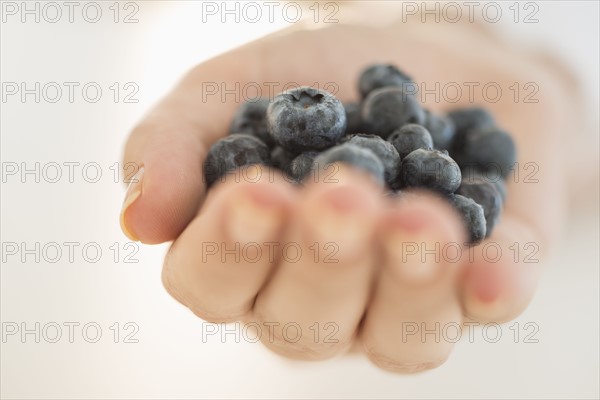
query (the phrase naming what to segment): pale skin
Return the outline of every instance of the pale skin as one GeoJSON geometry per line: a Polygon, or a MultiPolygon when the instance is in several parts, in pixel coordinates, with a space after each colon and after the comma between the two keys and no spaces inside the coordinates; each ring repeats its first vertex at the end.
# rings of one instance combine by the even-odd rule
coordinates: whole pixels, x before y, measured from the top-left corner
{"type": "MultiPolygon", "coordinates": [[[[575,105],[566,88],[566,77],[538,58],[512,49],[475,26],[394,26],[381,30],[355,26],[277,34],[229,52],[195,67],[167,97],[134,129],[126,145],[124,161],[143,165],[143,174],[130,187],[121,218],[123,230],[132,239],[151,244],[174,241],[164,263],[163,282],[168,292],[202,319],[212,322],[242,321],[280,327],[291,322],[301,327],[303,335],[293,343],[277,328],[272,339],[263,334],[262,341],[275,352],[297,359],[325,359],[352,348],[360,348],[378,367],[397,372],[414,372],[436,367],[446,360],[454,344],[443,340],[436,343],[433,336],[407,335],[407,328],[459,325],[464,322],[507,322],[524,311],[535,291],[544,254],[556,241],[564,211],[564,175],[555,156],[575,105]],[[361,69],[374,62],[392,62],[432,88],[435,82],[496,82],[507,92],[493,104],[476,95],[475,102],[489,109],[502,127],[511,133],[518,147],[521,175],[509,178],[507,202],[499,225],[487,241],[504,251],[499,260],[492,260],[476,250],[470,260],[466,248],[459,263],[429,255],[423,263],[418,255],[408,257],[401,251],[403,242],[430,248],[464,242],[465,234],[460,219],[445,202],[423,193],[402,200],[383,196],[380,188],[361,172],[342,166],[335,175],[336,183],[317,181],[296,188],[277,174],[263,173],[257,183],[229,178],[207,192],[203,182],[202,162],[212,143],[228,133],[229,122],[238,104],[229,97],[224,103],[218,95],[203,99],[202,82],[226,83],[227,89],[253,81],[262,85],[267,95],[266,82],[309,84],[335,82],[340,89],[335,95],[343,101],[357,100],[356,79],[361,69]],[[216,243],[229,249],[257,242],[263,254],[258,260],[207,254],[203,244],[216,243]],[[508,88],[514,82],[536,82],[539,88],[538,103],[516,102],[508,88]],[[268,243],[294,243],[304,251],[300,260],[268,257],[268,243]],[[536,163],[535,183],[523,181],[525,162],[536,163]],[[325,261],[326,243],[335,243],[337,250],[333,263],[325,261]],[[540,248],[531,264],[523,259],[535,248],[540,248]],[[314,242],[322,249],[319,257],[314,258],[314,242]],[[334,341],[322,337],[335,330],[334,341]],[[314,329],[320,329],[321,337],[315,341],[314,329]],[[515,258],[514,249],[515,242],[521,253],[515,258]]],[[[466,93],[457,104],[427,98],[424,106],[437,112],[470,104],[466,93]]]]}

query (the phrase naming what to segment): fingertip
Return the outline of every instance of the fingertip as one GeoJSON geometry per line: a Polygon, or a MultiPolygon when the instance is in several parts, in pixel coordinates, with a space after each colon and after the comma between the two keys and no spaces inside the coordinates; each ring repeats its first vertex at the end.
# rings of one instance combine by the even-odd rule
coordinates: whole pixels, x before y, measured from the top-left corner
{"type": "Polygon", "coordinates": [[[467,317],[479,322],[487,322],[502,323],[507,322],[519,316],[528,306],[535,292],[540,275],[541,268],[538,250],[541,248],[535,234],[522,223],[513,217],[505,216],[502,224],[498,226],[490,238],[472,250],[472,259],[466,270],[461,282],[463,312],[467,317]]]}
{"type": "Polygon", "coordinates": [[[159,132],[152,133],[140,146],[143,148],[126,152],[126,157],[130,157],[135,153],[135,158],[126,158],[126,162],[131,162],[143,166],[133,178],[126,194],[120,216],[120,223],[124,234],[132,240],[150,244],[157,244],[175,239],[194,216],[205,193],[205,187],[202,174],[202,161],[206,152],[200,141],[187,131],[159,132]]]}
{"type": "Polygon", "coordinates": [[[428,230],[436,234],[436,237],[440,240],[462,244],[466,241],[466,234],[465,229],[458,215],[449,202],[442,195],[429,191],[416,189],[404,192],[397,198],[392,199],[387,210],[387,214],[384,220],[388,229],[401,229],[406,232],[416,232],[428,230]]]}
{"type": "Polygon", "coordinates": [[[312,192],[324,191],[336,186],[343,186],[354,187],[362,190],[366,193],[372,195],[381,195],[384,189],[383,184],[375,177],[371,173],[344,163],[333,163],[324,168],[316,170],[304,180],[303,184],[312,192]]]}
{"type": "Polygon", "coordinates": [[[282,203],[289,204],[294,200],[297,190],[281,172],[261,164],[254,164],[239,168],[226,174],[217,180],[213,186],[211,186],[206,198],[206,207],[209,208],[214,203],[219,203],[228,198],[235,202],[235,198],[240,194],[251,197],[253,201],[266,207],[271,206],[276,206],[282,203]]]}

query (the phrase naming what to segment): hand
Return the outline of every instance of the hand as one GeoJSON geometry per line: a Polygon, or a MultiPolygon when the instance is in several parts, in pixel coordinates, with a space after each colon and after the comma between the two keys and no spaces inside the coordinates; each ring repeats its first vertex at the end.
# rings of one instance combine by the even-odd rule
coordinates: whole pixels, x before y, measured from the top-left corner
{"type": "Polygon", "coordinates": [[[513,50],[474,25],[398,25],[383,29],[349,26],[277,34],[249,44],[197,66],[133,131],[126,146],[125,161],[144,166],[131,186],[121,215],[122,227],[129,237],[149,244],[175,240],[164,263],[163,282],[169,293],[200,317],[211,322],[253,321],[263,328],[262,341],[273,350],[294,358],[317,359],[334,356],[357,341],[376,365],[389,370],[411,372],[434,367],[446,360],[453,343],[420,334],[422,328],[457,326],[465,320],[505,322],[522,312],[532,297],[541,264],[523,262],[526,255],[538,260],[556,239],[563,212],[564,175],[556,155],[560,153],[559,132],[564,132],[574,109],[558,74],[533,56],[513,50]],[[474,96],[515,139],[519,154],[519,178],[509,178],[508,197],[501,221],[490,238],[472,250],[472,258],[464,247],[460,263],[426,254],[426,263],[419,261],[423,250],[463,242],[464,232],[458,217],[445,203],[428,194],[399,201],[382,196],[369,177],[343,166],[335,176],[339,183],[312,182],[298,190],[277,174],[263,173],[257,183],[228,181],[206,192],[201,169],[209,146],[226,133],[237,104],[230,93],[223,102],[220,95],[207,96],[202,83],[214,82],[230,90],[254,81],[263,87],[263,95],[270,95],[268,85],[276,82],[275,95],[287,83],[308,84],[334,82],[340,88],[336,94],[342,101],[356,100],[356,79],[361,69],[374,62],[389,62],[397,65],[429,88],[456,81],[464,91],[458,103],[436,102],[433,94],[424,97],[424,106],[435,111],[471,105],[464,82],[478,82],[474,96]],[[537,82],[539,103],[516,102],[509,88],[514,82],[537,82]],[[499,102],[485,102],[480,89],[487,82],[496,82],[505,90],[499,102]],[[303,251],[300,260],[282,256],[282,247],[291,242],[303,251]],[[402,243],[416,243],[420,253],[403,259],[402,243]],[[296,343],[294,329],[283,333],[285,323],[297,324],[303,332],[296,343]],[[536,183],[523,182],[523,176],[535,170],[536,183]],[[271,258],[271,241],[280,245],[271,258]],[[495,248],[500,248],[503,254],[495,261],[495,248]],[[251,253],[238,257],[243,246],[251,253]],[[490,243],[488,255],[480,250],[490,243]],[[314,243],[321,250],[315,259],[314,243]],[[522,169],[528,161],[533,169],[522,169]],[[266,333],[271,326],[273,337],[266,333]]]}

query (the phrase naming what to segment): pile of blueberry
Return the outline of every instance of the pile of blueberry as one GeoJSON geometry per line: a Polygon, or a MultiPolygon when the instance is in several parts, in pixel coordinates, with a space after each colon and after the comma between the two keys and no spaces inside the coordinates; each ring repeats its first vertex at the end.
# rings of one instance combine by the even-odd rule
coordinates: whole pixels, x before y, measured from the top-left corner
{"type": "Polygon", "coordinates": [[[214,144],[209,151],[204,167],[206,183],[209,187],[228,172],[249,164],[263,164],[280,169],[292,180],[298,184],[336,162],[346,163],[369,173],[392,193],[399,194],[415,187],[433,190],[447,198],[463,217],[470,236],[470,242],[474,244],[489,236],[498,220],[506,194],[504,182],[516,160],[516,149],[511,137],[497,126],[491,115],[483,109],[475,107],[455,110],[445,115],[436,114],[424,109],[407,88],[414,84],[411,78],[392,65],[376,64],[365,69],[359,79],[358,86],[362,99],[360,103],[343,104],[329,92],[309,87],[296,88],[277,95],[272,100],[262,99],[244,103],[235,114],[228,136],[214,144]]]}

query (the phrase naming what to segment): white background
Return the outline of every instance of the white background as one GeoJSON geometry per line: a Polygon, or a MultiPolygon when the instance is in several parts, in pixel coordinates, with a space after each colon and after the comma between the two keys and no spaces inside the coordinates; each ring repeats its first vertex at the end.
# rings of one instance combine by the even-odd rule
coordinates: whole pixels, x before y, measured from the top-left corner
{"type": "MultiPolygon", "coordinates": [[[[37,22],[30,15],[24,24],[17,16],[3,14],[1,37],[1,81],[21,83],[80,82],[72,104],[63,85],[63,98],[55,103],[14,96],[1,100],[1,152],[3,167],[52,163],[77,162],[73,183],[68,181],[68,170],[63,164],[61,180],[55,184],[28,174],[23,184],[20,174],[4,177],[1,198],[2,242],[26,243],[27,248],[48,243],[78,242],[74,262],[70,262],[64,245],[62,257],[56,264],[3,253],[1,276],[1,323],[59,324],[64,336],[54,344],[27,334],[24,344],[19,335],[5,336],[1,348],[1,394],[3,398],[109,398],[276,397],[488,398],[493,397],[590,398],[599,397],[598,324],[598,206],[574,209],[562,242],[548,262],[538,293],[527,311],[518,318],[520,339],[514,344],[514,330],[504,325],[499,343],[488,342],[477,329],[473,344],[463,338],[446,364],[431,372],[410,376],[398,376],[377,370],[358,354],[318,363],[293,362],[271,354],[260,345],[229,337],[223,342],[218,335],[202,340],[203,322],[168,296],[160,283],[161,262],[168,245],[140,246],[133,263],[124,262],[126,241],[117,222],[125,186],[116,182],[110,166],[119,161],[127,132],[143,114],[191,66],[225,50],[288,25],[278,14],[275,23],[222,23],[215,17],[202,24],[201,5],[188,2],[146,2],[137,2],[136,24],[114,23],[111,2],[100,2],[104,16],[95,24],[84,21],[79,7],[71,24],[66,13],[58,23],[37,22]],[[134,82],[139,88],[135,103],[115,102],[109,86],[118,81],[123,96],[125,83],[134,82]],[[87,82],[97,82],[104,92],[97,104],[83,100],[80,88],[87,82]],[[95,321],[103,330],[98,343],[88,343],[81,334],[82,325],[95,321]],[[94,162],[101,166],[102,176],[97,183],[87,183],[82,174],[82,165],[94,162]],[[104,253],[96,264],[82,258],[83,244],[97,242],[104,253]],[[138,343],[124,343],[124,323],[136,323],[138,343]],[[534,343],[524,343],[524,325],[530,321],[539,327],[534,343]],[[77,322],[73,344],[69,343],[66,322],[77,322]],[[115,241],[121,249],[116,264],[111,246],[115,241]],[[114,343],[113,323],[119,322],[120,338],[114,343]]],[[[598,2],[540,2],[539,23],[527,26],[504,19],[497,26],[518,39],[554,51],[586,81],[590,104],[598,104],[598,2]]],[[[597,199],[596,188],[578,195],[597,199]]],[[[128,13],[120,3],[120,21],[128,13]]],[[[93,179],[93,168],[85,177],[93,179]]]]}

